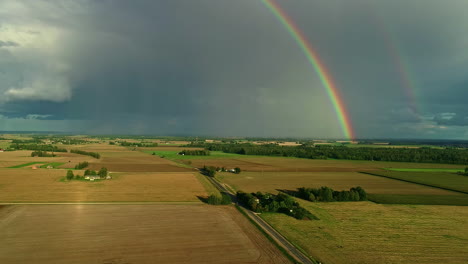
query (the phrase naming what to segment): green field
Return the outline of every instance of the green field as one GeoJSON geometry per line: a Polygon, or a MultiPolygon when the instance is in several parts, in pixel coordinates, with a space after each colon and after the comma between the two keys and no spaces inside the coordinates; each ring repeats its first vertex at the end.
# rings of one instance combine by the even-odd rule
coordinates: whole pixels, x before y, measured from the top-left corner
{"type": "Polygon", "coordinates": [[[395,194],[369,194],[368,197],[369,200],[380,204],[404,204],[427,205],[449,205],[468,206],[468,195],[460,194],[462,195],[417,195],[395,194]]]}
{"type": "Polygon", "coordinates": [[[48,163],[41,166],[39,167],[42,168],[47,168],[49,166],[53,166],[51,167],[56,168],[66,163],[62,162],[51,162],[53,163],[48,163]]]}
{"type": "Polygon", "coordinates": [[[283,214],[269,213],[259,215],[286,237],[290,241],[301,248],[314,258],[323,263],[448,263],[466,263],[466,247],[468,239],[468,207],[462,206],[416,205],[390,205],[374,204],[370,202],[349,202],[315,203],[300,200],[300,204],[320,219],[308,221],[294,219],[283,214]]]}
{"type": "MultiPolygon", "coordinates": [[[[236,158],[243,157],[241,158],[250,157],[247,155],[243,155],[230,153],[226,153],[219,151],[211,151],[209,156],[202,156],[182,155],[178,155],[178,151],[162,151],[156,150],[154,151],[146,150],[145,153],[153,154],[154,153],[159,156],[162,157],[172,160],[176,160],[197,159],[206,159],[227,158],[236,158]]],[[[256,157],[258,156],[253,156],[256,157]]]]}
{"type": "Polygon", "coordinates": [[[388,171],[382,171],[380,172],[371,173],[371,174],[381,176],[422,184],[461,192],[468,193],[468,176],[465,176],[454,173],[444,172],[410,172],[388,171]]]}
{"type": "Polygon", "coordinates": [[[456,169],[450,168],[383,168],[386,170],[402,172],[454,172],[452,173],[460,172],[464,172],[465,168],[456,169]]]}
{"type": "Polygon", "coordinates": [[[11,168],[22,168],[28,166],[30,166],[36,164],[43,164],[48,162],[30,162],[28,163],[22,164],[14,166],[8,167],[11,168]]]}

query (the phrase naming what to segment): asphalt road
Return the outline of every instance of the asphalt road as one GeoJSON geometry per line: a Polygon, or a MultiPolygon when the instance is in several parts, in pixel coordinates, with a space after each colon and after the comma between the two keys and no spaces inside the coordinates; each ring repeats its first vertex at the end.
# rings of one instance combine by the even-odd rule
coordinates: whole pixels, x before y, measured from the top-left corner
{"type": "MultiPolygon", "coordinates": [[[[242,207],[240,207],[248,216],[251,219],[255,222],[268,234],[282,247],[289,252],[289,254],[295,258],[298,261],[304,264],[313,264],[315,263],[286,239],[277,231],[255,213],[242,207]]],[[[211,183],[221,191],[230,195],[233,197],[233,201],[236,201],[235,194],[229,190],[223,185],[219,182],[213,178],[207,176],[211,183]]]]}

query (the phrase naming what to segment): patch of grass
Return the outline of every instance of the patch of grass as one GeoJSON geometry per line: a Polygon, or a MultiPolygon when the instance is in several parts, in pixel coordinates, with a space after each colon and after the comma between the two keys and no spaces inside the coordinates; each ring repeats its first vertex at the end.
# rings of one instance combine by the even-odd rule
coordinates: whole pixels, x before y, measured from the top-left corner
{"type": "Polygon", "coordinates": [[[8,167],[9,168],[21,168],[29,166],[36,164],[43,164],[48,162],[30,162],[28,163],[22,164],[14,166],[8,167]]]}
{"type": "Polygon", "coordinates": [[[468,195],[415,195],[393,194],[368,194],[368,200],[381,204],[404,204],[427,205],[449,205],[468,206],[468,195]]]}
{"type": "Polygon", "coordinates": [[[411,172],[389,171],[384,171],[380,172],[366,173],[365,174],[377,176],[390,178],[403,181],[434,187],[463,193],[468,194],[468,177],[454,173],[442,172],[411,172]]]}
{"type": "Polygon", "coordinates": [[[452,173],[460,172],[464,172],[464,168],[457,169],[443,168],[384,168],[385,170],[403,172],[454,172],[452,173]]]}
{"type": "Polygon", "coordinates": [[[209,181],[205,176],[199,173],[195,173],[195,176],[201,184],[205,189],[209,196],[210,195],[214,195],[221,196],[221,194],[217,188],[210,182],[209,181]]]}
{"type": "Polygon", "coordinates": [[[60,162],[51,162],[53,163],[48,163],[41,166],[39,167],[42,168],[47,168],[49,166],[53,166],[51,167],[56,168],[66,163],[60,162]]]}

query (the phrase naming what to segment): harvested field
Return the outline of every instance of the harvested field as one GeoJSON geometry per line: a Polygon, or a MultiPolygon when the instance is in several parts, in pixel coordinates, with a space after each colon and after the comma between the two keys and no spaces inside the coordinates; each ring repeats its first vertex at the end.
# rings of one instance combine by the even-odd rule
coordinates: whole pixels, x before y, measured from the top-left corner
{"type": "Polygon", "coordinates": [[[13,206],[0,209],[0,263],[151,263],[289,263],[282,255],[262,234],[231,206],[227,207],[200,205],[54,205],[45,206],[35,205],[33,206],[13,206]]]}
{"type": "MultiPolygon", "coordinates": [[[[103,202],[126,201],[199,201],[198,196],[206,196],[207,193],[205,189],[197,179],[193,173],[132,173],[112,174],[113,179],[96,182],[80,181],[60,182],[66,174],[66,170],[40,169],[36,170],[24,169],[0,169],[0,202],[103,202]]],[[[77,170],[75,174],[83,174],[77,170]]]]}
{"type": "Polygon", "coordinates": [[[54,153],[57,157],[31,157],[31,150],[27,151],[12,151],[0,153],[0,168],[4,168],[16,166],[30,163],[37,162],[45,164],[50,163],[65,163],[59,167],[63,168],[74,168],[77,163],[85,161],[90,161],[93,159],[88,156],[84,156],[71,153],[58,152],[54,153]]]}
{"type": "Polygon", "coordinates": [[[238,155],[237,157],[221,159],[207,159],[201,158],[195,159],[191,159],[193,166],[197,167],[210,166],[232,168],[239,167],[244,171],[287,172],[285,171],[296,172],[346,172],[369,171],[381,170],[383,168],[459,168],[459,165],[435,164],[418,163],[388,162],[363,161],[341,160],[318,160],[294,158],[282,157],[270,157],[248,156],[238,155]]]}
{"type": "Polygon", "coordinates": [[[179,166],[178,164],[172,161],[138,151],[127,151],[113,152],[100,152],[101,156],[99,160],[95,159],[90,161],[89,169],[98,170],[103,167],[105,167],[113,172],[184,172],[195,171],[192,169],[179,166]]]}
{"type": "Polygon", "coordinates": [[[327,186],[337,190],[347,190],[352,187],[360,186],[365,189],[368,193],[386,194],[443,195],[460,195],[453,192],[406,182],[354,172],[273,172],[242,172],[241,174],[225,173],[219,173],[217,177],[237,190],[249,192],[254,192],[258,191],[275,193],[280,189],[294,190],[300,187],[307,187],[318,188],[322,186],[327,186]]]}
{"type": "Polygon", "coordinates": [[[325,263],[435,263],[466,263],[468,251],[467,243],[468,239],[468,207],[460,206],[431,206],[383,205],[366,202],[317,203],[301,201],[302,205],[320,218],[320,220],[310,221],[300,221],[282,214],[262,214],[261,216],[280,232],[315,258],[325,263]]]}

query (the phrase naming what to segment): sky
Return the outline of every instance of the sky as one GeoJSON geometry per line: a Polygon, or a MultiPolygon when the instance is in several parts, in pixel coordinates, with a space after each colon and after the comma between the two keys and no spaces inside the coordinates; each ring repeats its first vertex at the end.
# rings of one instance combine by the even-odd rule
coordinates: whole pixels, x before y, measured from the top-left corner
{"type": "MultiPolygon", "coordinates": [[[[298,45],[279,21],[260,0],[134,0],[52,1],[0,0],[0,131],[52,131],[72,133],[283,137],[343,138],[343,132],[329,97],[317,74],[298,45]]],[[[468,139],[468,26],[468,0],[275,0],[295,23],[318,54],[332,77],[344,102],[357,138],[468,139]]]]}

